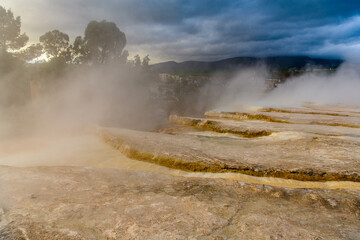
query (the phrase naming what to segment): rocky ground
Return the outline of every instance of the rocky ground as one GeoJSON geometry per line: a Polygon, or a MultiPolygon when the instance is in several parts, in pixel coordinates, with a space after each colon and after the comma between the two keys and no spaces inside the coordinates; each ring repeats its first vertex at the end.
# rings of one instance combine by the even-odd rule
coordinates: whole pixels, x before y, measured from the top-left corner
{"type": "Polygon", "coordinates": [[[40,136],[0,143],[0,239],[360,239],[360,184],[358,180],[360,169],[358,128],[356,124],[360,117],[356,107],[341,108],[337,106],[309,105],[303,108],[292,108],[279,111],[259,108],[236,110],[237,115],[232,112],[207,114],[207,118],[197,119],[175,117],[172,121],[186,125],[175,125],[157,132],[143,132],[121,129],[99,129],[93,133],[65,135],[54,137],[40,136]],[[240,128],[243,132],[251,128],[260,131],[269,131],[267,135],[249,137],[226,130],[240,128]],[[216,127],[209,128],[203,123],[209,120],[215,122],[216,127]]]}
{"type": "Polygon", "coordinates": [[[2,192],[2,202],[0,239],[179,239],[359,239],[360,209],[359,190],[292,189],[272,187],[264,185],[250,184],[231,180],[175,177],[157,173],[83,167],[51,167],[9,168],[1,167],[1,182],[6,185],[2,192]]]}

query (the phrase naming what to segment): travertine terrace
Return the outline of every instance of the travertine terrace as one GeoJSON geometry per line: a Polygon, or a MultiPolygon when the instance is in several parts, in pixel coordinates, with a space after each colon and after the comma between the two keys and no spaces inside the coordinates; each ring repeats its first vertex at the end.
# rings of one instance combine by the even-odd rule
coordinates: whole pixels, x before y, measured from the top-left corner
{"type": "Polygon", "coordinates": [[[52,139],[40,137],[19,141],[15,140],[2,142],[0,146],[0,221],[0,239],[257,239],[360,239],[360,108],[352,107],[306,104],[302,107],[271,108],[240,106],[229,112],[212,111],[206,113],[202,119],[183,116],[170,116],[170,126],[151,132],[145,132],[126,129],[99,128],[88,133],[65,135],[52,139]]]}
{"type": "Polygon", "coordinates": [[[195,118],[175,116],[170,116],[170,122],[179,126],[190,126],[188,129],[173,127],[163,130],[164,133],[146,133],[128,130],[107,129],[103,131],[103,139],[132,158],[157,163],[168,167],[191,171],[208,172],[235,172],[258,176],[279,177],[299,180],[320,181],[360,181],[360,113],[343,111],[340,113],[330,108],[326,111],[301,108],[281,109],[258,108],[254,111],[220,112],[205,112],[205,118],[195,118]]]}

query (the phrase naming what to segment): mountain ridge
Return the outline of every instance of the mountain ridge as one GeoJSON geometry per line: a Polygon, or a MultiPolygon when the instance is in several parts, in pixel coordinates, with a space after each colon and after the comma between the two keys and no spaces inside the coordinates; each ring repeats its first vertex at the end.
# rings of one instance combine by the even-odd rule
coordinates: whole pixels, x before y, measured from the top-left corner
{"type": "Polygon", "coordinates": [[[154,70],[161,72],[186,71],[208,71],[215,70],[219,71],[224,70],[235,70],[238,68],[247,67],[251,67],[259,65],[264,65],[270,68],[280,69],[297,68],[299,69],[309,67],[320,66],[324,68],[336,68],[344,61],[340,59],[312,58],[307,56],[274,56],[272,57],[236,57],[224,59],[216,61],[187,61],[181,62],[169,61],[155,64],[151,65],[154,70]]]}

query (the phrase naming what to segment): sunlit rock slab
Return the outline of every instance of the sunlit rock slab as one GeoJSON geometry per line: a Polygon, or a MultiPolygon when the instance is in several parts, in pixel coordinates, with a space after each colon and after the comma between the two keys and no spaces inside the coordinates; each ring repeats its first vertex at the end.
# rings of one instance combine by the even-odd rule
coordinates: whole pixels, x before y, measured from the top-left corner
{"type": "Polygon", "coordinates": [[[265,186],[229,180],[173,177],[168,175],[139,171],[82,167],[30,167],[26,168],[0,167],[0,239],[277,239],[358,239],[360,235],[360,198],[360,191],[354,190],[290,189],[265,186]]]}
{"type": "MultiPolygon", "coordinates": [[[[247,111],[254,112],[258,111],[261,112],[275,111],[297,113],[308,114],[321,115],[319,114],[326,115],[340,116],[344,115],[357,116],[360,114],[360,105],[345,105],[337,104],[339,105],[333,104],[322,104],[310,102],[305,102],[298,106],[280,105],[240,105],[242,104],[226,107],[224,111],[239,112],[247,111]]],[[[221,109],[216,111],[222,111],[221,109]]]]}
{"type": "MultiPolygon", "coordinates": [[[[275,132],[285,132],[292,131],[310,133],[322,135],[341,136],[346,136],[358,138],[360,137],[360,127],[332,126],[315,124],[278,122],[276,121],[257,119],[259,120],[250,120],[246,117],[241,117],[236,117],[236,113],[232,114],[226,113],[213,113],[208,112],[208,116],[219,117],[216,119],[200,118],[196,118],[172,115],[170,117],[170,121],[175,124],[179,124],[197,127],[201,129],[217,131],[218,132],[227,132],[241,135],[246,132],[253,133],[257,133],[266,132],[270,133],[275,132]],[[237,120],[232,119],[233,114],[235,119],[237,118],[237,120]]],[[[279,118],[281,120],[286,120],[286,118],[283,119],[279,118]]]]}
{"type": "MultiPolygon", "coordinates": [[[[193,170],[202,171],[196,168],[196,162],[216,168],[208,171],[243,171],[245,174],[248,169],[250,175],[287,177],[275,174],[284,172],[295,174],[291,178],[301,180],[337,180],[342,179],[359,181],[360,165],[360,142],[345,138],[337,137],[318,136],[299,132],[286,132],[274,133],[269,136],[257,138],[244,138],[222,134],[213,135],[209,131],[209,135],[192,132],[174,135],[121,129],[102,129],[100,133],[108,144],[131,157],[160,164],[175,168],[183,166],[185,170],[193,170]],[[351,179],[346,179],[346,176],[352,176],[351,179]],[[336,179],[341,176],[345,178],[336,179]],[[168,165],[166,161],[171,161],[168,165]],[[186,169],[188,165],[190,169],[186,169]]],[[[206,167],[203,171],[207,171],[206,167]]]]}
{"type": "Polygon", "coordinates": [[[257,111],[226,112],[222,112],[210,111],[205,113],[205,116],[211,118],[220,118],[231,119],[240,121],[247,120],[256,119],[264,121],[286,123],[301,124],[318,125],[346,127],[353,128],[360,128],[360,114],[347,114],[342,113],[337,115],[321,114],[312,114],[311,112],[305,113],[285,111],[284,112],[278,111],[275,109],[265,109],[263,112],[261,109],[257,111]]]}
{"type": "Polygon", "coordinates": [[[323,104],[312,102],[306,102],[302,104],[303,107],[314,110],[318,110],[326,112],[326,111],[330,111],[334,112],[343,113],[345,112],[350,114],[352,113],[356,114],[360,114],[360,105],[354,105],[334,104],[323,104]]]}

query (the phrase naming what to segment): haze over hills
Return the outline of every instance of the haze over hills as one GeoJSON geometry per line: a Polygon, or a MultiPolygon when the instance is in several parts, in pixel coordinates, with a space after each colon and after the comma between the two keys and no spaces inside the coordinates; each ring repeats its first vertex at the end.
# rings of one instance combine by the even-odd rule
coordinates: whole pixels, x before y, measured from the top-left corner
{"type": "Polygon", "coordinates": [[[154,64],[152,65],[153,69],[162,72],[185,71],[199,71],[222,70],[229,70],[242,67],[249,67],[254,66],[260,64],[264,64],[270,68],[281,69],[295,68],[299,69],[304,68],[310,66],[318,66],[324,68],[337,68],[343,61],[339,59],[329,59],[313,58],[306,56],[277,56],[273,57],[266,57],[262,58],[252,57],[237,57],[225,59],[217,61],[208,62],[198,61],[187,61],[179,63],[172,61],[165,62],[154,64]]]}

